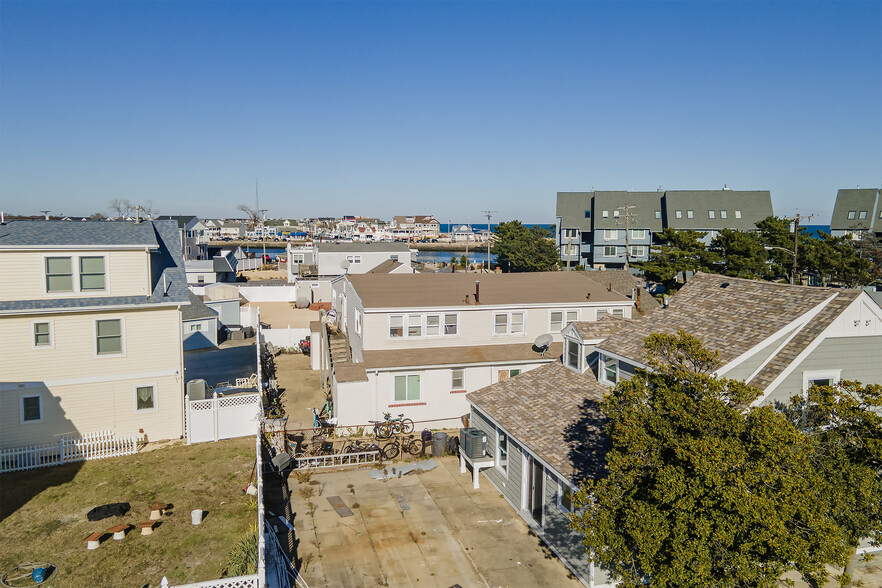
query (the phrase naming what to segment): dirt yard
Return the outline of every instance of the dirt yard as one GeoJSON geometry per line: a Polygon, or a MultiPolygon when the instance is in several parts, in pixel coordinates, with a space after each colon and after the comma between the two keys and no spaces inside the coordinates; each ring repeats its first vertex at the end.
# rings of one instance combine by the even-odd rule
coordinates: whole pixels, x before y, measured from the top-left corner
{"type": "Polygon", "coordinates": [[[221,578],[227,554],[257,521],[256,500],[243,494],[254,460],[255,439],[251,437],[189,446],[177,445],[135,455],[0,475],[0,573],[22,562],[51,562],[59,569],[47,584],[55,588],[80,587],[158,586],[165,575],[173,585],[221,578]],[[107,534],[98,550],[88,551],[83,539],[92,532],[102,531],[121,523],[133,524],[150,519],[149,503],[157,501],[173,504],[172,514],[163,517],[152,535],[142,536],[139,529],[131,529],[123,540],[117,541],[107,534]],[[124,517],[112,517],[95,522],[88,521],[86,515],[94,506],[128,501],[132,508],[124,517]],[[201,526],[192,526],[190,514],[193,509],[208,511],[201,526]]]}

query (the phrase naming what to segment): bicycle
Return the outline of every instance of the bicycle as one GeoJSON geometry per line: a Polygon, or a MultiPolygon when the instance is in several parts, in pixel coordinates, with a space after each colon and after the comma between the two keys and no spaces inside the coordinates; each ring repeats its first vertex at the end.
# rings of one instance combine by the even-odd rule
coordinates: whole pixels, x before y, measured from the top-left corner
{"type": "Polygon", "coordinates": [[[329,395],[321,408],[318,413],[318,417],[324,419],[328,419],[332,417],[333,411],[333,398],[329,395]]]}
{"type": "Polygon", "coordinates": [[[336,427],[337,418],[323,418],[322,413],[313,408],[307,409],[312,412],[314,419],[312,425],[312,429],[317,434],[327,430],[332,430],[336,427]]]}
{"type": "MultiPolygon", "coordinates": [[[[360,440],[357,440],[344,448],[341,453],[345,454],[364,453],[374,451],[378,452],[380,460],[384,459],[384,454],[382,449],[375,443],[368,443],[360,440]]],[[[358,463],[360,457],[344,458],[346,463],[358,463]]]]}
{"type": "Polygon", "coordinates": [[[374,434],[377,439],[381,440],[388,439],[400,433],[407,434],[414,432],[414,422],[410,419],[404,418],[404,414],[399,414],[397,418],[392,418],[390,413],[385,412],[383,421],[368,421],[374,425],[374,434]]]}
{"type": "Polygon", "coordinates": [[[421,440],[414,439],[414,435],[409,435],[402,443],[395,439],[383,446],[382,451],[385,459],[391,460],[398,456],[400,452],[404,451],[415,457],[421,456],[423,448],[421,440]]]}

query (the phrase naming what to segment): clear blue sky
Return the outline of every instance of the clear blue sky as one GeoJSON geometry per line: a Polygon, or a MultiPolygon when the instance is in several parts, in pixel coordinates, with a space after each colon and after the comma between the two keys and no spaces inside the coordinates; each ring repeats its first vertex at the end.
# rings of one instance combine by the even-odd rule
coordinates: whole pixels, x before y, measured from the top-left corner
{"type": "Polygon", "coordinates": [[[776,213],[816,212],[816,222],[828,222],[837,188],[882,184],[882,1],[862,2],[66,2],[0,2],[0,207],[11,213],[34,213],[43,207],[65,215],[105,211],[111,198],[151,199],[163,214],[235,215],[237,203],[254,204],[255,178],[260,178],[260,202],[271,217],[433,214],[441,220],[479,220],[482,208],[499,210],[494,219],[554,222],[555,192],[600,189],[704,188],[771,189],[776,213]]]}

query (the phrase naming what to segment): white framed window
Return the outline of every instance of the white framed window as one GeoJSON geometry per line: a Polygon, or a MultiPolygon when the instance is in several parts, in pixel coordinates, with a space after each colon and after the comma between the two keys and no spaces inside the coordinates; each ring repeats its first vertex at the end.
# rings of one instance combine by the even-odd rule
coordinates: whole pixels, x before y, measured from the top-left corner
{"type": "Polygon", "coordinates": [[[566,343],[566,358],[565,356],[566,365],[577,371],[581,371],[580,359],[581,353],[579,344],[573,341],[567,340],[566,343]]]}
{"type": "Polygon", "coordinates": [[[620,211],[618,210],[614,210],[613,213],[614,218],[618,218],[620,215],[620,211]]]}
{"type": "Polygon", "coordinates": [[[604,240],[614,240],[618,239],[618,230],[616,229],[605,229],[604,232],[604,240]]]}
{"type": "Polygon", "coordinates": [[[444,314],[444,335],[456,335],[458,331],[458,314],[444,314]]]}
{"type": "Polygon", "coordinates": [[[362,313],[360,312],[356,312],[355,315],[355,328],[356,334],[361,334],[362,324],[362,313]]]}
{"type": "Polygon", "coordinates": [[[525,313],[521,312],[508,312],[506,313],[496,313],[494,316],[494,335],[511,335],[524,334],[525,330],[525,313]]]}
{"type": "Polygon", "coordinates": [[[405,401],[420,400],[420,375],[416,374],[407,374],[403,375],[398,375],[394,376],[394,387],[393,398],[395,402],[405,401]]]}
{"type": "Polygon", "coordinates": [[[32,347],[36,349],[49,349],[54,348],[54,335],[53,322],[50,320],[36,320],[32,322],[32,347]]]}
{"type": "Polygon", "coordinates": [[[742,218],[742,214],[741,210],[735,210],[735,217],[736,219],[740,219],[742,218]]]}
{"type": "Polygon", "coordinates": [[[609,314],[616,317],[624,317],[624,309],[620,308],[612,308],[608,310],[609,314]]]}
{"type": "Polygon", "coordinates": [[[602,218],[609,218],[609,213],[607,210],[603,210],[602,213],[602,218]]]}
{"type": "Polygon", "coordinates": [[[646,230],[644,229],[632,229],[631,232],[631,238],[633,239],[637,239],[642,240],[646,238],[646,230]]]}
{"type": "Polygon", "coordinates": [[[461,390],[465,388],[464,383],[464,368],[455,368],[451,370],[451,390],[461,390]]]}
{"type": "Polygon", "coordinates": [[[575,489],[567,482],[562,480],[558,480],[558,506],[561,512],[566,513],[572,513],[574,508],[573,500],[573,496],[575,493],[575,489]]]}
{"type": "Polygon", "coordinates": [[[359,255],[346,255],[346,260],[352,264],[360,264],[361,262],[361,256],[359,255]]]}
{"type": "Polygon", "coordinates": [[[559,311],[550,311],[550,332],[560,332],[568,324],[579,320],[579,310],[569,310],[565,311],[561,310],[559,311]]]}
{"type": "Polygon", "coordinates": [[[124,327],[122,318],[116,318],[114,319],[98,319],[94,321],[94,325],[96,345],[96,356],[115,355],[125,355],[124,336],[124,327]]]}
{"type": "Polygon", "coordinates": [[[863,220],[867,218],[868,212],[869,211],[863,210],[861,211],[859,211],[858,219],[861,220],[863,220]]]}
{"type": "Polygon", "coordinates": [[[197,278],[197,283],[200,284],[204,284],[205,282],[205,276],[203,275],[198,275],[197,278]]]}
{"type": "Polygon", "coordinates": [[[395,262],[399,261],[399,256],[396,254],[392,255],[390,255],[390,260],[395,262]]]}
{"type": "Polygon", "coordinates": [[[303,264],[305,260],[305,255],[302,253],[292,253],[290,257],[291,261],[291,263],[296,264],[303,264]]]}
{"type": "Polygon", "coordinates": [[[614,246],[604,246],[603,251],[603,256],[606,257],[616,257],[617,253],[616,252],[617,248],[614,246]]]}
{"type": "Polygon", "coordinates": [[[106,274],[105,276],[106,258],[103,256],[81,256],[79,259],[79,280],[80,290],[84,292],[101,291],[106,290],[106,274]]]}
{"type": "Polygon", "coordinates": [[[833,370],[823,370],[807,371],[803,372],[803,397],[807,399],[808,390],[814,385],[821,386],[830,386],[837,385],[841,378],[841,369],[835,369],[833,370]]]}
{"type": "Polygon", "coordinates": [[[657,219],[661,219],[662,217],[662,211],[660,210],[656,210],[655,213],[655,218],[657,219]]]}
{"type": "Polygon", "coordinates": [[[148,385],[134,386],[134,394],[135,412],[156,412],[158,408],[157,404],[156,387],[155,383],[148,385]]]}
{"type": "Polygon", "coordinates": [[[579,237],[578,233],[579,233],[578,229],[563,229],[563,237],[566,238],[571,238],[575,239],[579,237]]]}
{"type": "Polygon", "coordinates": [[[46,293],[68,293],[74,291],[72,258],[68,256],[66,257],[45,257],[45,283],[46,293]]]}
{"type": "Polygon", "coordinates": [[[714,219],[716,215],[716,211],[714,210],[708,210],[708,218],[710,219],[714,219]]]}
{"type": "Polygon", "coordinates": [[[562,251],[563,255],[569,255],[578,256],[580,249],[580,245],[572,244],[568,246],[563,244],[562,251]]]}
{"type": "Polygon", "coordinates": [[[404,315],[390,315],[389,320],[389,334],[390,338],[399,338],[404,336],[404,315]]]}
{"type": "Polygon", "coordinates": [[[38,423],[43,421],[42,398],[40,394],[24,394],[19,396],[20,406],[20,424],[38,423]]]}
{"type": "Polygon", "coordinates": [[[847,215],[847,219],[850,220],[855,220],[856,216],[856,211],[848,211],[847,215]]]}
{"type": "Polygon", "coordinates": [[[496,444],[495,467],[504,475],[508,478],[508,442],[506,433],[497,428],[496,431],[496,444]]]}
{"type": "Polygon", "coordinates": [[[407,328],[408,337],[422,337],[422,315],[408,315],[407,320],[408,330],[407,328]]]}
{"type": "Polygon", "coordinates": [[[439,336],[441,333],[440,321],[441,319],[440,315],[434,314],[436,315],[426,315],[426,336],[439,336]]]}
{"type": "Polygon", "coordinates": [[[603,364],[603,379],[606,383],[614,385],[618,382],[618,361],[613,358],[605,358],[603,364]]]}
{"type": "Polygon", "coordinates": [[[728,214],[727,210],[720,210],[720,218],[722,219],[726,219],[728,218],[728,214]]]}
{"type": "Polygon", "coordinates": [[[676,210],[675,213],[675,217],[678,219],[682,219],[683,217],[683,215],[682,210],[676,210]]]}
{"type": "Polygon", "coordinates": [[[689,219],[693,219],[694,217],[694,210],[687,210],[687,218],[689,219]]]}
{"type": "Polygon", "coordinates": [[[646,250],[645,246],[640,245],[630,246],[630,255],[633,257],[641,257],[645,256],[646,250]]]}
{"type": "Polygon", "coordinates": [[[190,332],[193,332],[202,331],[202,323],[194,323],[190,325],[190,332]]]}

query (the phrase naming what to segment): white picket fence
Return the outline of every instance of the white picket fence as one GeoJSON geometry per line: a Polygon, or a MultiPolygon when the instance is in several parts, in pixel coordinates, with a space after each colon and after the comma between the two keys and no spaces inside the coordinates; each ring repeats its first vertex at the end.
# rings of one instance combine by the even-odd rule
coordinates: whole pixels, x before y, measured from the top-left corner
{"type": "Polygon", "coordinates": [[[138,450],[137,435],[119,436],[110,431],[101,431],[85,434],[79,437],[67,436],[60,438],[59,442],[6,449],[0,449],[0,473],[5,473],[61,465],[68,463],[136,454],[138,450]]]}

